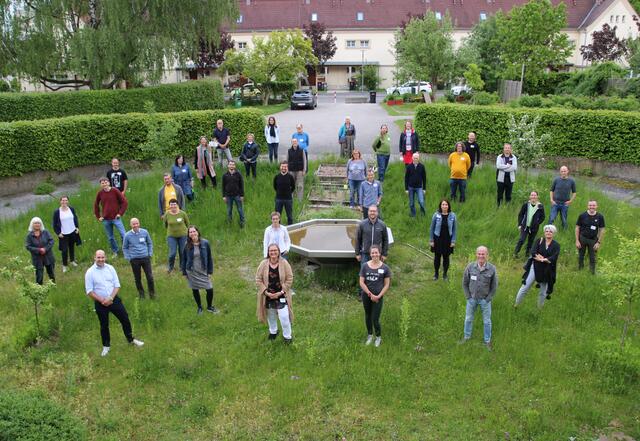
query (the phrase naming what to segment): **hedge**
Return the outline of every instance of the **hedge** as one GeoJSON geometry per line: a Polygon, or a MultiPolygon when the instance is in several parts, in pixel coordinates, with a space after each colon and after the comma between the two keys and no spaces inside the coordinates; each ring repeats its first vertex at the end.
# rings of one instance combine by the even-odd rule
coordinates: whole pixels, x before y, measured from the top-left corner
{"type": "MultiPolygon", "coordinates": [[[[0,123],[0,157],[4,158],[0,165],[0,176],[16,176],[28,172],[40,170],[63,171],[75,167],[93,164],[108,163],[113,156],[126,160],[138,160],[151,159],[150,153],[141,149],[141,144],[145,142],[148,134],[145,124],[148,114],[133,113],[121,115],[90,115],[34,121],[21,121],[10,123],[0,123]]],[[[231,132],[231,147],[235,157],[239,154],[249,132],[255,133],[257,142],[265,148],[264,129],[264,118],[261,112],[255,109],[240,109],[236,110],[210,110],[155,114],[161,119],[174,119],[181,124],[177,139],[178,149],[190,162],[201,135],[210,137],[216,120],[222,118],[231,132]]]]}
{"type": "Polygon", "coordinates": [[[220,109],[224,107],[224,97],[221,82],[212,80],[199,80],[182,83],[124,90],[90,90],[49,93],[0,93],[0,121],[6,122],[24,120],[34,120],[91,114],[118,114],[144,111],[144,102],[149,101],[154,102],[157,112],[174,112],[194,110],[220,109]]]}
{"type": "Polygon", "coordinates": [[[640,151],[637,147],[637,141],[640,130],[640,113],[602,110],[595,111],[560,109],[515,109],[502,106],[478,106],[454,104],[437,104],[435,105],[421,105],[416,108],[415,126],[423,145],[428,152],[451,152],[456,141],[465,140],[469,131],[477,132],[479,143],[483,152],[499,154],[502,150],[503,143],[508,141],[507,121],[510,114],[518,118],[525,114],[534,117],[540,115],[539,132],[552,135],[548,148],[550,156],[581,157],[599,160],[640,164],[640,151]]]}

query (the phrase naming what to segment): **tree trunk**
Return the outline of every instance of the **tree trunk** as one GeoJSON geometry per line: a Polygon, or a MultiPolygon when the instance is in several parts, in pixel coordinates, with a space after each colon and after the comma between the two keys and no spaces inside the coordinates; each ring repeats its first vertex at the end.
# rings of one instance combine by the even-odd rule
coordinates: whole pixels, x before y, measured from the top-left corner
{"type": "Polygon", "coordinates": [[[269,100],[271,93],[271,89],[269,88],[264,88],[263,93],[262,100],[262,104],[263,106],[267,106],[269,102],[269,100]]]}
{"type": "Polygon", "coordinates": [[[36,322],[36,331],[37,329],[36,342],[40,341],[41,335],[39,321],[38,307],[37,303],[34,303],[35,316],[36,322]]]}
{"type": "Polygon", "coordinates": [[[632,320],[632,313],[633,311],[632,304],[633,284],[630,288],[630,290],[628,300],[628,310],[626,318],[625,316],[625,321],[621,338],[621,348],[624,347],[626,337],[628,332],[629,324],[632,320]]]}

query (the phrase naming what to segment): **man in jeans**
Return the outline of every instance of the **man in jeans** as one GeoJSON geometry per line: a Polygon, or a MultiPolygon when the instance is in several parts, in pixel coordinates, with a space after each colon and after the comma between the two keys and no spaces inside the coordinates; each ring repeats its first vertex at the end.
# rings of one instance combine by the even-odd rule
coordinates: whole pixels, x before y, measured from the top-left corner
{"type": "Polygon", "coordinates": [[[355,245],[356,260],[362,265],[370,260],[369,250],[372,245],[376,245],[380,246],[381,260],[385,261],[387,257],[389,241],[387,228],[385,223],[379,218],[377,206],[371,205],[368,211],[368,218],[361,221],[358,226],[355,245]]]}
{"type": "Polygon", "coordinates": [[[147,282],[149,293],[151,299],[155,299],[155,289],[154,280],[152,272],[151,259],[153,252],[153,245],[152,240],[147,230],[140,228],[140,221],[136,218],[132,218],[130,221],[131,230],[126,233],[123,242],[123,252],[125,259],[129,261],[134,275],[135,284],[139,294],[140,299],[145,299],[145,293],[141,278],[141,270],[144,270],[145,275],[147,282]]]}
{"type": "Polygon", "coordinates": [[[232,160],[228,162],[228,172],[223,175],[222,182],[223,199],[227,206],[227,218],[228,222],[232,222],[232,215],[233,205],[235,202],[238,211],[240,222],[240,228],[244,228],[245,219],[243,210],[244,188],[244,183],[242,175],[236,169],[236,162],[232,160]]]}
{"type": "Polygon", "coordinates": [[[415,201],[416,195],[419,202],[421,214],[425,216],[424,199],[424,193],[426,189],[426,171],[424,165],[419,162],[420,158],[419,153],[415,152],[412,157],[412,163],[406,166],[405,171],[405,190],[409,197],[410,214],[411,218],[416,216],[415,201]]]}
{"type": "Polygon", "coordinates": [[[558,214],[560,211],[563,229],[567,229],[567,219],[569,206],[574,200],[576,196],[576,188],[575,181],[569,177],[569,168],[563,165],[560,169],[560,176],[553,180],[550,192],[551,208],[550,217],[548,223],[552,225],[558,214]]]}
{"type": "Polygon", "coordinates": [[[230,133],[229,129],[225,127],[222,119],[218,119],[216,123],[216,127],[214,128],[212,138],[216,140],[217,144],[216,150],[219,164],[222,168],[223,160],[223,155],[227,158],[227,163],[233,159],[230,149],[230,133]]]}
{"type": "Polygon", "coordinates": [[[488,249],[484,246],[479,246],[476,251],[476,261],[469,264],[464,271],[463,280],[463,288],[465,296],[467,300],[464,327],[464,337],[459,343],[464,343],[471,338],[475,311],[479,305],[480,309],[481,307],[484,327],[484,343],[489,351],[492,349],[491,337],[492,326],[491,319],[491,302],[496,292],[498,284],[498,279],[495,266],[488,262],[488,249]]]}
{"type": "Polygon", "coordinates": [[[276,193],[275,198],[275,211],[281,214],[284,206],[287,214],[287,225],[294,223],[293,212],[293,192],[297,186],[294,178],[288,171],[288,161],[283,161],[280,165],[280,171],[274,178],[273,183],[273,187],[276,193]]]}
{"type": "Polygon", "coordinates": [[[360,205],[359,209],[362,213],[363,219],[367,219],[369,211],[369,207],[374,206],[377,208],[378,217],[381,217],[379,206],[383,192],[381,183],[374,179],[374,173],[372,169],[367,170],[367,179],[360,185],[358,199],[361,205],[360,205]]]}
{"type": "Polygon", "coordinates": [[[296,186],[296,193],[298,201],[301,202],[304,195],[304,186],[305,172],[307,169],[306,157],[303,150],[299,147],[297,138],[291,138],[291,147],[288,151],[288,168],[289,172],[294,178],[296,186]]]}
{"type": "Polygon", "coordinates": [[[589,265],[591,273],[595,275],[596,258],[596,254],[600,247],[605,231],[605,220],[602,214],[597,212],[597,202],[591,199],[588,203],[588,210],[580,215],[577,220],[575,230],[576,247],[579,254],[579,269],[583,269],[585,253],[589,251],[589,265]]]}
{"type": "Polygon", "coordinates": [[[108,238],[109,243],[113,252],[113,257],[116,258],[119,248],[114,236],[113,227],[116,227],[120,235],[121,241],[124,239],[125,231],[121,218],[126,211],[128,204],[126,199],[119,190],[110,186],[109,178],[103,177],[100,180],[101,189],[97,194],[94,203],[94,213],[97,219],[102,223],[108,238]]]}

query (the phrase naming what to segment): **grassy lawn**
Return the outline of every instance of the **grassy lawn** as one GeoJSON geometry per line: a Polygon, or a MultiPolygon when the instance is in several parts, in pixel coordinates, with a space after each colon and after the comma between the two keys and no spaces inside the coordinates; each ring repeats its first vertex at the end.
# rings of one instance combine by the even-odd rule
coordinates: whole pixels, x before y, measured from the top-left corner
{"type": "MultiPolygon", "coordinates": [[[[294,345],[267,341],[267,327],[256,320],[254,273],[261,258],[262,236],[273,207],[272,178],[277,168],[260,163],[257,182],[246,182],[246,228],[226,224],[221,192],[198,190],[197,200],[186,208],[191,220],[211,242],[214,255],[215,303],[222,314],[197,316],[190,290],[181,274],[165,274],[167,247],[157,209],[157,192],[162,182],[162,166],[140,179],[130,169],[131,189],[125,223],[135,214],[155,240],[154,268],[159,299],[138,301],[130,268],[121,257],[114,262],[122,284],[121,297],[128,309],[137,337],[146,342],[141,351],[127,346],[116,319],[111,318],[112,350],[108,357],[100,358],[99,323],[83,290],[83,276],[95,249],[107,247],[105,235],[91,211],[96,185],[86,185],[70,199],[78,214],[84,242],[79,252],[80,266],[63,275],[56,245],[58,285],[44,314],[54,331],[48,340],[36,347],[24,347],[24,336],[32,326],[30,306],[19,300],[10,281],[0,285],[0,389],[40,390],[86,422],[92,440],[417,440],[592,440],[615,419],[627,436],[640,437],[640,391],[636,376],[615,391],[607,386],[611,373],[597,369],[593,361],[598,342],[618,340],[622,327],[621,312],[606,295],[608,290],[601,278],[578,270],[572,230],[558,233],[562,250],[555,293],[541,312],[536,309],[533,289],[518,312],[511,307],[520,282],[523,261],[511,257],[517,237],[516,214],[526,189],[538,187],[548,210],[548,176],[537,177],[525,190],[523,174],[516,185],[516,204],[495,208],[495,171],[489,167],[478,168],[468,187],[468,203],[452,205],[459,219],[458,246],[452,260],[449,282],[432,282],[432,262],[405,244],[428,250],[428,223],[439,198],[448,195],[448,170],[435,162],[427,162],[427,217],[409,218],[401,164],[392,164],[385,182],[382,212],[396,239],[388,261],[394,275],[381,317],[383,342],[380,348],[365,347],[362,305],[355,299],[357,266],[309,273],[303,260],[293,257],[295,297],[294,345]],[[494,353],[482,346],[482,320],[477,314],[472,342],[460,347],[456,343],[462,336],[465,302],[460,283],[463,269],[480,243],[490,246],[490,260],[497,265],[501,284],[493,304],[494,353]]],[[[573,223],[590,198],[596,198],[608,224],[625,234],[636,234],[640,210],[605,198],[596,190],[585,187],[578,178],[578,199],[568,215],[573,223]]],[[[40,215],[49,226],[55,200],[13,221],[0,224],[0,258],[4,261],[16,255],[29,259],[22,245],[30,217],[40,215]]],[[[617,242],[610,227],[599,258],[606,259],[615,254],[617,242]]],[[[632,332],[628,345],[637,348],[640,337],[632,332]]]]}
{"type": "MultiPolygon", "coordinates": [[[[271,104],[266,106],[260,105],[243,105],[243,108],[254,108],[260,110],[265,116],[269,116],[274,114],[285,110],[289,108],[289,103],[284,101],[283,103],[271,104]]],[[[232,103],[225,107],[232,109],[236,107],[232,103]]]]}
{"type": "Polygon", "coordinates": [[[419,104],[424,104],[422,103],[404,103],[400,105],[396,105],[390,106],[385,103],[387,102],[381,102],[380,105],[386,110],[389,115],[394,116],[413,116],[416,108],[419,104]]]}

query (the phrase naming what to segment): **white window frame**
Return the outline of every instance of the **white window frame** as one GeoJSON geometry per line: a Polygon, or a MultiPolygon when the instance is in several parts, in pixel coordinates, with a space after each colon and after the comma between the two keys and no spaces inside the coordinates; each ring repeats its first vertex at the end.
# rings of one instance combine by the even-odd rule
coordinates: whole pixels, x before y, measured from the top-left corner
{"type": "Polygon", "coordinates": [[[436,11],[435,14],[435,18],[438,20],[442,20],[442,13],[438,11],[436,11]]]}
{"type": "Polygon", "coordinates": [[[243,50],[247,48],[247,42],[241,41],[240,41],[236,44],[238,44],[238,50],[243,50]]]}
{"type": "Polygon", "coordinates": [[[480,16],[479,17],[481,21],[485,21],[487,19],[487,15],[486,12],[480,12],[480,16]]]}
{"type": "Polygon", "coordinates": [[[366,49],[370,48],[370,40],[366,39],[368,40],[359,40],[361,50],[362,49],[366,49]]]}
{"type": "Polygon", "coordinates": [[[314,12],[314,13],[311,14],[311,21],[313,22],[317,22],[318,20],[318,14],[314,12]]]}
{"type": "Polygon", "coordinates": [[[359,21],[364,21],[364,12],[360,12],[362,11],[356,13],[356,20],[359,21]]]}
{"type": "Polygon", "coordinates": [[[236,21],[237,24],[239,24],[243,23],[243,16],[244,15],[240,14],[236,21]]]}
{"type": "Polygon", "coordinates": [[[355,49],[356,47],[356,40],[346,40],[346,48],[349,49],[355,49]],[[353,44],[350,44],[351,43],[353,44]]]}

